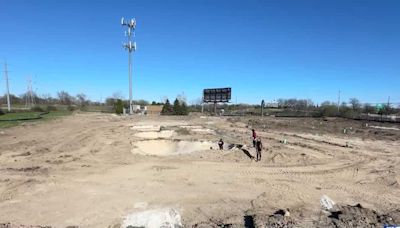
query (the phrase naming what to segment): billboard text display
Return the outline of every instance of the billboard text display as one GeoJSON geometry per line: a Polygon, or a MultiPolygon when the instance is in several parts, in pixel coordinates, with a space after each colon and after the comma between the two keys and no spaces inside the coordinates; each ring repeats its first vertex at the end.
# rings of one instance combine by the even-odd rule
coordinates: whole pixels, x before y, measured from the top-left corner
{"type": "Polygon", "coordinates": [[[203,102],[229,102],[231,98],[231,88],[215,88],[213,89],[204,89],[203,94],[203,102]]]}

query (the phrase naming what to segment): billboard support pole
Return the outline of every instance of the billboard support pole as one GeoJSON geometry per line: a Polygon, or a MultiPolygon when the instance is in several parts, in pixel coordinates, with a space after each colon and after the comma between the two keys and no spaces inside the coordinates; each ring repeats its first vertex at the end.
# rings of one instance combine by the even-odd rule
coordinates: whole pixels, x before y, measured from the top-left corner
{"type": "Polygon", "coordinates": [[[264,116],[264,107],[265,103],[264,100],[262,100],[261,105],[261,116],[264,116]]]}

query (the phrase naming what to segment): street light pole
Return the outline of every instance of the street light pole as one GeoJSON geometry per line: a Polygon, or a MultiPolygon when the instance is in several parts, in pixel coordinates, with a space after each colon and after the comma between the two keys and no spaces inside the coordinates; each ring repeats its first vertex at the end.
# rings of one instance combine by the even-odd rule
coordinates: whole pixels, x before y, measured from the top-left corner
{"type": "Polygon", "coordinates": [[[10,96],[9,91],[9,82],[8,77],[7,62],[5,62],[4,68],[6,69],[4,69],[6,84],[7,100],[8,112],[12,111],[11,110],[10,96]]]}
{"type": "Polygon", "coordinates": [[[340,95],[341,91],[339,89],[338,94],[338,104],[337,102],[338,114],[340,111],[340,95]]]}
{"type": "Polygon", "coordinates": [[[129,88],[129,100],[130,114],[133,114],[132,89],[132,59],[131,55],[132,51],[136,51],[136,42],[132,42],[131,37],[132,34],[136,26],[136,21],[134,18],[129,21],[125,21],[124,17],[121,20],[121,25],[123,26],[127,26],[128,28],[126,32],[126,34],[128,38],[128,42],[123,44],[123,46],[127,51],[128,49],[128,62],[129,88]]]}

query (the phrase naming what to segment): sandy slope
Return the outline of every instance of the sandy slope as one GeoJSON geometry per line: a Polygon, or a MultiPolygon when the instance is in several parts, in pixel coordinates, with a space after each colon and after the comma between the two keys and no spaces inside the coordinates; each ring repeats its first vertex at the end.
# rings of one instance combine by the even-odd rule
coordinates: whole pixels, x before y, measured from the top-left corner
{"type": "Polygon", "coordinates": [[[399,168],[400,142],[397,134],[390,134],[390,138],[376,137],[365,132],[362,136],[341,134],[340,129],[323,131],[317,127],[318,135],[309,129],[302,132],[302,128],[276,124],[273,118],[265,119],[262,125],[240,119],[187,117],[123,117],[101,114],[77,114],[61,120],[6,129],[0,136],[0,223],[32,225],[48,225],[58,227],[73,225],[84,227],[107,227],[121,223],[123,217],[132,212],[161,208],[175,208],[180,212],[185,226],[213,223],[242,224],[245,215],[249,213],[272,213],[278,209],[290,209],[292,216],[299,219],[298,226],[309,227],[321,216],[319,199],[324,194],[343,204],[360,204],[383,213],[399,208],[400,202],[399,168]],[[262,161],[257,163],[252,160],[240,149],[218,151],[216,142],[213,150],[200,147],[202,151],[165,156],[143,155],[135,152],[135,142],[157,138],[153,134],[162,138],[189,141],[215,142],[222,137],[226,143],[246,144],[250,155],[254,155],[254,150],[250,146],[250,127],[256,128],[266,147],[262,161]],[[155,127],[175,132],[166,134],[152,133],[155,127]],[[280,143],[286,138],[287,144],[280,143]]]}

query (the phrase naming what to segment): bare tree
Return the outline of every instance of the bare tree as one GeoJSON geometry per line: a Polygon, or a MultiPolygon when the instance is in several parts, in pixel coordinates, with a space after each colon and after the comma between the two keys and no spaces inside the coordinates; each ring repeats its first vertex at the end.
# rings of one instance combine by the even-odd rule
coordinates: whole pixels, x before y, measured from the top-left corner
{"type": "Polygon", "coordinates": [[[374,108],[371,104],[367,103],[365,105],[364,103],[363,112],[366,113],[375,113],[375,106],[374,108]]]}
{"type": "Polygon", "coordinates": [[[201,105],[203,103],[202,98],[197,98],[191,101],[191,105],[201,105]]]}
{"type": "Polygon", "coordinates": [[[45,103],[50,104],[52,100],[51,94],[49,93],[44,93],[46,94],[42,94],[41,97],[44,101],[45,103]]]}
{"type": "Polygon", "coordinates": [[[61,104],[67,105],[71,105],[73,101],[73,99],[71,95],[69,95],[69,93],[65,91],[59,91],[57,94],[58,97],[61,104]]]}
{"type": "Polygon", "coordinates": [[[361,108],[361,104],[359,100],[355,98],[350,98],[349,102],[353,110],[356,111],[360,109],[361,108]]]}
{"type": "Polygon", "coordinates": [[[124,97],[120,91],[116,91],[118,92],[114,92],[112,95],[112,99],[113,98],[116,100],[120,99],[123,100],[124,98],[124,97]]]}
{"type": "Polygon", "coordinates": [[[329,101],[325,101],[323,102],[322,102],[320,106],[330,106],[331,104],[331,102],[329,101]]]}
{"type": "Polygon", "coordinates": [[[166,102],[168,99],[168,97],[164,95],[164,97],[163,95],[160,99],[160,103],[166,103],[166,102]]]}
{"type": "Polygon", "coordinates": [[[187,103],[187,98],[185,94],[183,92],[182,94],[178,94],[177,96],[177,100],[178,100],[180,104],[187,103]]]}
{"type": "Polygon", "coordinates": [[[76,95],[77,98],[80,106],[82,107],[87,105],[88,103],[87,97],[84,93],[80,93],[76,95]]]}

